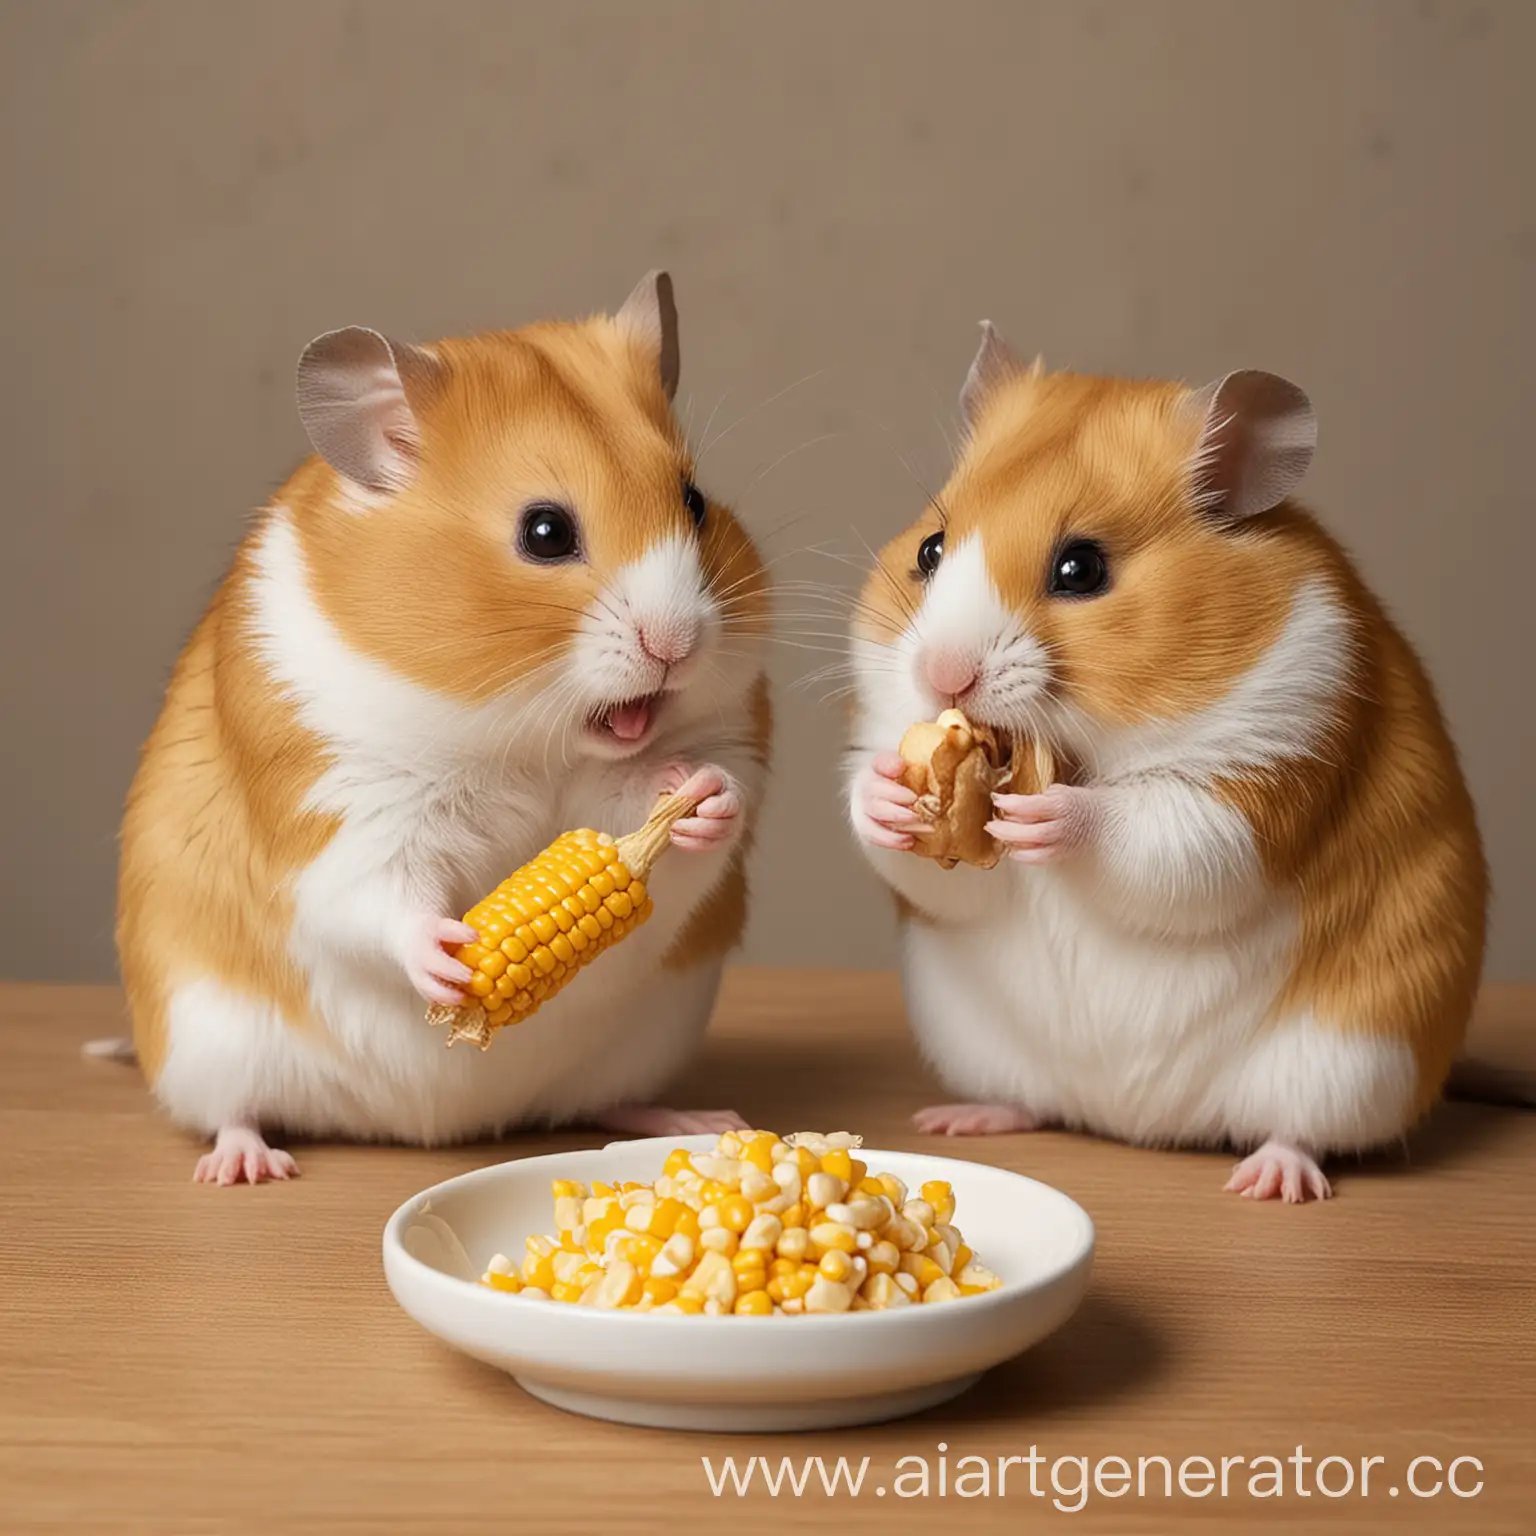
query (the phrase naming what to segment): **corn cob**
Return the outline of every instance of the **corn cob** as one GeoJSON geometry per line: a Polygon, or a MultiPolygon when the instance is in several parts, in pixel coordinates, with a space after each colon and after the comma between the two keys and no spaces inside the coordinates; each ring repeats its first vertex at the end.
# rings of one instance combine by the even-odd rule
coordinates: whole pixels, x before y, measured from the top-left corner
{"type": "Polygon", "coordinates": [[[588,829],[567,831],[464,914],[464,922],[476,931],[477,939],[453,952],[473,973],[464,988],[470,995],[462,1005],[433,1005],[427,1013],[429,1023],[450,1025],[449,1045],[462,1038],[486,1050],[499,1027],[526,1020],[594,958],[646,921],[654,909],[645,881],[670,842],[671,825],[697,808],[698,800],[671,794],[661,798],[640,830],[619,838],[588,829]]]}

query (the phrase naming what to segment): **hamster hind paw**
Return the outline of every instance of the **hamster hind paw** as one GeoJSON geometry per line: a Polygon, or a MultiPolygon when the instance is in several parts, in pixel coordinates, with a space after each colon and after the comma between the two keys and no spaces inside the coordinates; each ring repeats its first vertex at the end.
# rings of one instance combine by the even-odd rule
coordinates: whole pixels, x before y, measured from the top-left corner
{"type": "Polygon", "coordinates": [[[298,1165],[289,1153],[268,1146],[258,1130],[247,1126],[233,1126],[220,1129],[213,1149],[198,1160],[192,1181],[227,1186],[244,1181],[253,1185],[263,1182],[285,1180],[299,1176],[298,1165]]]}
{"type": "Polygon", "coordinates": [[[1018,1105],[994,1103],[969,1103],[932,1106],[918,1111],[913,1118],[915,1129],[926,1134],[955,1136],[1003,1134],[1032,1131],[1040,1128],[1040,1121],[1028,1110],[1018,1105]]]}
{"type": "Polygon", "coordinates": [[[610,1132],[644,1137],[713,1134],[751,1129],[745,1120],[733,1111],[685,1111],[647,1105],[619,1105],[595,1117],[597,1127],[610,1132]]]}
{"type": "Polygon", "coordinates": [[[1278,1141],[1268,1141],[1238,1164],[1223,1189],[1253,1200],[1281,1199],[1285,1203],[1304,1203],[1310,1200],[1326,1200],[1332,1196],[1331,1185],[1315,1160],[1303,1149],[1278,1141]]]}

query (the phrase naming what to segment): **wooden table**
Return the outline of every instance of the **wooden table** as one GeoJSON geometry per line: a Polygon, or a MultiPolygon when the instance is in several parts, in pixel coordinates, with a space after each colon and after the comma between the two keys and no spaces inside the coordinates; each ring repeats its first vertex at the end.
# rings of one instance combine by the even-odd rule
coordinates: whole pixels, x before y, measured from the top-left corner
{"type": "MultiPolygon", "coordinates": [[[[421,1332],[394,1306],[379,1269],[379,1232],[390,1210],[423,1185],[501,1157],[591,1143],[577,1132],[440,1152],[324,1145],[298,1148],[304,1177],[291,1185],[218,1189],[189,1183],[195,1149],[154,1114],[135,1072],[78,1056],[83,1039],[120,1030],[120,999],[110,989],[0,987],[0,1530],[92,1532],[681,1532],[754,1529],[1015,1531],[1040,1525],[1090,1532],[1289,1530],[1530,1532],[1536,1529],[1536,1232],[1536,1113],[1449,1104],[1401,1152],[1335,1170],[1339,1198],[1324,1206],[1255,1205],[1221,1193],[1227,1157],[1142,1151],[1062,1133],[987,1139],[964,1150],[1060,1185],[1094,1216],[1101,1242],[1089,1299],[1067,1328],[954,1403],[906,1422],[849,1433],[723,1438],[634,1430],[566,1417],[421,1332]],[[1292,1456],[1299,1444],[1310,1458],[1352,1458],[1354,1494],[1297,1496],[1290,1462],[1282,1497],[1252,1498],[1242,1465],[1229,1472],[1230,1497],[1164,1495],[1161,1465],[1149,1462],[1145,1496],[1134,1489],[1138,1457],[1292,1456]],[[711,1496],[700,1457],[870,1457],[863,1493],[752,1494],[711,1496]],[[1474,1498],[1411,1496],[1403,1479],[1413,1457],[1478,1457],[1485,1489],[1474,1498]],[[1134,1472],[1128,1497],[1090,1495],[1080,1514],[1053,1508],[1052,1463],[1087,1456],[1114,1491],[1121,1456],[1134,1472]],[[937,1496],[941,1442],[953,1482],[965,1455],[989,1459],[991,1497],[937,1496]],[[929,1457],[930,1496],[897,1497],[902,1456],[929,1457]],[[1030,1494],[1028,1465],[1011,1466],[1006,1497],[996,1495],[996,1459],[1035,1447],[1041,1498],[1030,1494]],[[1380,1455],[1368,1499],[1359,1496],[1360,1459],[1380,1455]]],[[[856,1128],[877,1145],[918,1146],[907,1116],[933,1093],[905,1040],[894,980],[873,974],[741,971],[732,975],[708,1051],[681,1099],[736,1107],[758,1124],[856,1128]]],[[[1484,1024],[1518,1043],[1536,1037],[1536,989],[1490,995],[1484,1024]]],[[[1079,1473],[1063,1461],[1055,1480],[1071,1490],[1079,1473]]],[[[1421,1489],[1440,1475],[1420,1464],[1421,1489]]]]}

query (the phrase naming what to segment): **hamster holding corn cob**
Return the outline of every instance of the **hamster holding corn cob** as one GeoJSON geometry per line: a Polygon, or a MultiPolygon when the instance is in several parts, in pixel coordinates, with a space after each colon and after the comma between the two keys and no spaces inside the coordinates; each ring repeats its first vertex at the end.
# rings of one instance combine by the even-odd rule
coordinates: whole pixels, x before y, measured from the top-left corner
{"type": "Polygon", "coordinates": [[[1315,418],[1300,389],[1267,373],[1238,372],[1203,390],[1022,368],[989,326],[961,397],[970,436],[948,484],[922,519],[882,550],[853,633],[859,685],[849,773],[853,824],[877,870],[898,895],[907,1008],[924,1051],[947,1084],[972,1102],[923,1110],[919,1128],[956,1134],[1025,1130],[1049,1121],[1150,1144],[1234,1144],[1246,1152],[1227,1187],[1251,1197],[1299,1201],[1331,1193],[1319,1160],[1398,1139],[1438,1095],[1465,1034],[1483,955],[1487,878],[1471,800],[1422,665],[1336,543],[1290,497],[1313,455],[1315,418]],[[1070,780],[1029,795],[1000,794],[988,830],[1012,855],[996,869],[945,868],[909,855],[921,826],[894,747],[908,726],[946,704],[1001,732],[1045,740],[1080,766],[1070,780]]]}
{"type": "Polygon", "coordinates": [[[757,550],[729,512],[703,496],[670,406],[679,368],[671,281],[652,273],[616,315],[410,347],[358,328],[329,333],[307,348],[297,374],[300,412],[316,450],[264,509],[178,664],[130,794],[122,834],[118,940],[140,1062],[176,1122],[216,1140],[198,1176],[222,1183],[290,1175],[293,1159],[268,1145],[262,1131],[434,1143],[582,1116],[653,1134],[739,1125],[732,1113],[681,1115],[646,1105],[702,1035],[745,909],[744,853],[768,757],[769,707],[759,648],[768,595],[757,550]],[[455,918],[561,831],[586,826],[627,832],[684,782],[699,806],[671,831],[676,851],[653,875],[654,919],[601,960],[601,979],[572,986],[488,1053],[450,1051],[424,1020],[425,1003],[454,1004],[471,972],[447,951],[475,935],[455,918]]]}

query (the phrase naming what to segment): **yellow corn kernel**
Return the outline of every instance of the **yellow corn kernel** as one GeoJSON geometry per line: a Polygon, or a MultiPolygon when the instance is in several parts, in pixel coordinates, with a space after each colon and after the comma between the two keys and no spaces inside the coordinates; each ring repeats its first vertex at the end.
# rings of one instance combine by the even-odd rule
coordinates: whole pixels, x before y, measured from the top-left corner
{"type": "Polygon", "coordinates": [[[611,1211],[598,1219],[587,1223],[587,1243],[589,1250],[600,1251],[603,1247],[610,1232],[624,1229],[623,1213],[615,1204],[611,1211]]]}
{"type": "Polygon", "coordinates": [[[696,1241],[700,1236],[701,1231],[698,1213],[690,1208],[685,1203],[678,1215],[674,1229],[674,1235],[685,1235],[696,1241]]]}
{"type": "Polygon", "coordinates": [[[537,1257],[530,1255],[524,1261],[521,1272],[525,1286],[538,1288],[548,1292],[554,1283],[554,1274],[551,1261],[548,1257],[537,1257]]]}
{"type": "Polygon", "coordinates": [[[613,1197],[590,1194],[582,1201],[582,1219],[584,1223],[591,1223],[617,1208],[617,1202],[613,1197]]]}
{"type": "Polygon", "coordinates": [[[587,1286],[581,1297],[581,1304],[602,1309],[614,1309],[633,1305],[643,1295],[643,1280],[634,1266],[623,1261],[614,1261],[602,1275],[587,1286]]]}
{"type": "Polygon", "coordinates": [[[776,1139],[772,1133],[758,1131],[744,1134],[744,1149],[741,1155],[760,1172],[766,1175],[772,1175],[772,1148],[776,1139]]]}
{"type": "Polygon", "coordinates": [[[905,1184],[900,1179],[893,1175],[886,1173],[878,1176],[878,1181],[882,1187],[882,1191],[891,1199],[894,1207],[899,1211],[907,1198],[907,1190],[905,1184]]]}
{"type": "Polygon", "coordinates": [[[680,1311],[692,1315],[696,1315],[703,1312],[703,1300],[700,1296],[684,1293],[680,1293],[670,1305],[675,1307],[680,1311]]]}
{"type": "Polygon", "coordinates": [[[738,1297],[733,1310],[736,1315],[756,1315],[760,1316],[771,1315],[773,1308],[773,1300],[766,1289],[760,1288],[746,1292],[738,1297]]]}
{"type": "Polygon", "coordinates": [[[550,1288],[551,1299],[560,1302],[573,1304],[580,1301],[585,1289],[583,1284],[572,1282],[556,1281],[550,1288]]]}
{"type": "Polygon", "coordinates": [[[651,1235],[664,1241],[679,1229],[679,1224],[688,1209],[683,1202],[673,1197],[665,1197],[655,1202],[652,1216],[648,1230],[651,1235]]]}
{"type": "Polygon", "coordinates": [[[783,1231],[776,1245],[776,1253],[781,1258],[799,1261],[804,1258],[810,1248],[810,1233],[803,1227],[796,1226],[783,1231]]]}
{"type": "Polygon", "coordinates": [[[780,1219],[784,1228],[796,1228],[803,1227],[805,1223],[805,1209],[802,1202],[796,1201],[787,1208],[781,1215],[780,1219]]]}
{"type": "Polygon", "coordinates": [[[732,1268],[738,1275],[760,1269],[766,1273],[767,1265],[767,1255],[760,1249],[740,1249],[731,1259],[732,1268]]]}
{"type": "Polygon", "coordinates": [[[968,1294],[974,1291],[987,1291],[999,1288],[1002,1284],[1001,1279],[992,1271],[985,1266],[976,1262],[974,1258],[963,1268],[957,1266],[952,1276],[960,1286],[963,1292],[968,1294]]]}
{"type": "Polygon", "coordinates": [[[847,1253],[833,1249],[823,1254],[817,1267],[821,1275],[830,1280],[840,1283],[847,1281],[854,1272],[853,1262],[847,1253]]]}
{"type": "Polygon", "coordinates": [[[752,1222],[754,1214],[751,1202],[741,1195],[737,1194],[728,1197],[720,1202],[718,1208],[722,1225],[736,1234],[743,1233],[752,1222]]]}
{"type": "Polygon", "coordinates": [[[952,1187],[947,1181],[928,1181],[921,1186],[921,1196],[934,1208],[936,1222],[945,1223],[952,1221],[955,1209],[955,1204],[952,1187]]]}
{"type": "Polygon", "coordinates": [[[488,1272],[481,1278],[481,1283],[492,1289],[515,1294],[523,1289],[523,1283],[519,1275],[508,1273],[488,1272]]]}
{"type": "Polygon", "coordinates": [[[682,1287],[682,1294],[696,1296],[703,1300],[714,1300],[727,1307],[734,1303],[738,1289],[735,1275],[728,1258],[714,1252],[706,1252],[682,1287]]]}
{"type": "Polygon", "coordinates": [[[642,1295],[658,1307],[675,1299],[679,1293],[680,1287],[676,1281],[658,1277],[650,1277],[643,1282],[642,1295]]]}
{"type": "Polygon", "coordinates": [[[591,1187],[592,1195],[596,1197],[616,1198],[619,1192],[615,1187],[603,1182],[594,1182],[591,1187]]]}
{"type": "Polygon", "coordinates": [[[785,1228],[779,1218],[768,1212],[755,1217],[739,1238],[742,1250],[758,1250],[767,1253],[775,1251],[777,1243],[785,1228]]]}
{"type": "Polygon", "coordinates": [[[858,1182],[856,1186],[857,1192],[862,1195],[875,1196],[887,1193],[885,1186],[878,1177],[865,1177],[858,1182]]]}
{"type": "Polygon", "coordinates": [[[633,1264],[643,1276],[648,1274],[663,1245],[653,1236],[636,1234],[617,1238],[613,1246],[613,1258],[633,1264]]]}
{"type": "Polygon", "coordinates": [[[804,1297],[804,1310],[808,1313],[839,1313],[849,1310],[854,1294],[850,1286],[818,1276],[804,1297]]]}
{"type": "Polygon", "coordinates": [[[794,1273],[775,1277],[768,1282],[765,1288],[771,1299],[781,1304],[803,1298],[810,1289],[818,1272],[814,1266],[799,1266],[794,1273]]]}
{"type": "Polygon", "coordinates": [[[900,1272],[910,1275],[915,1279],[920,1289],[925,1289],[935,1281],[946,1277],[941,1267],[924,1254],[908,1252],[902,1255],[899,1267],[900,1272]]]}
{"type": "Polygon", "coordinates": [[[895,1273],[900,1265],[901,1253],[895,1244],[883,1239],[875,1242],[864,1254],[871,1273],[895,1273]]]}
{"type": "Polygon", "coordinates": [[[704,1229],[698,1241],[703,1248],[727,1258],[733,1257],[738,1252],[739,1240],[736,1234],[724,1226],[715,1226],[704,1229]]]}
{"type": "Polygon", "coordinates": [[[749,1164],[745,1164],[740,1186],[741,1194],[754,1204],[760,1204],[779,1197],[782,1193],[772,1177],[749,1164]]]}
{"type": "Polygon", "coordinates": [[[770,1276],[777,1277],[797,1272],[800,1263],[792,1259],[784,1257],[776,1257],[769,1263],[768,1270],[770,1276]]]}
{"type": "Polygon", "coordinates": [[[902,1287],[898,1286],[890,1274],[882,1273],[870,1277],[861,1289],[860,1296],[872,1310],[881,1310],[911,1304],[911,1298],[902,1287]]]}
{"type": "Polygon", "coordinates": [[[820,1170],[842,1180],[846,1184],[853,1182],[853,1167],[851,1155],[846,1149],[838,1148],[828,1152],[820,1160],[820,1170]]]}
{"type": "Polygon", "coordinates": [[[817,1257],[830,1250],[839,1250],[851,1254],[857,1247],[856,1234],[852,1228],[837,1222],[820,1222],[809,1231],[810,1252],[817,1257]]]}
{"type": "Polygon", "coordinates": [[[686,1148],[676,1148],[668,1156],[663,1167],[663,1174],[668,1177],[674,1177],[680,1173],[691,1170],[691,1154],[686,1148]]]}
{"type": "Polygon", "coordinates": [[[962,1241],[955,1249],[950,1273],[958,1278],[961,1273],[971,1262],[974,1256],[972,1249],[962,1241]]]}
{"type": "Polygon", "coordinates": [[[799,1172],[803,1180],[820,1169],[820,1159],[806,1147],[797,1146],[793,1149],[790,1159],[799,1172]]]}

